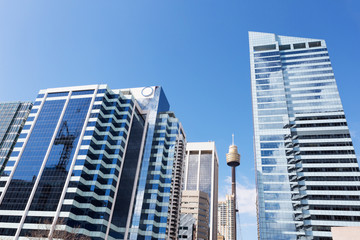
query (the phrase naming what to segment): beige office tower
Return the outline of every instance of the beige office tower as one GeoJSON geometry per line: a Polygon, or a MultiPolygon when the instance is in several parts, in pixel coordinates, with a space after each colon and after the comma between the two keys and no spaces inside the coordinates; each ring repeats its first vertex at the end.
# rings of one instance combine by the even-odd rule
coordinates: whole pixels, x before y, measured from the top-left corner
{"type": "Polygon", "coordinates": [[[233,195],[226,195],[226,200],[224,201],[219,201],[218,206],[218,231],[219,235],[224,236],[224,240],[231,240],[235,239],[235,225],[236,215],[234,207],[234,199],[233,195]]]}
{"type": "Polygon", "coordinates": [[[196,230],[195,239],[204,240],[209,239],[209,198],[207,193],[201,191],[193,190],[184,190],[182,193],[181,211],[181,215],[188,214],[192,214],[196,220],[195,225],[196,223],[196,230]]]}
{"type": "Polygon", "coordinates": [[[184,181],[184,190],[195,190],[204,192],[208,195],[209,199],[209,240],[217,240],[217,215],[218,193],[218,157],[215,146],[215,142],[188,142],[186,146],[186,153],[184,181]]]}

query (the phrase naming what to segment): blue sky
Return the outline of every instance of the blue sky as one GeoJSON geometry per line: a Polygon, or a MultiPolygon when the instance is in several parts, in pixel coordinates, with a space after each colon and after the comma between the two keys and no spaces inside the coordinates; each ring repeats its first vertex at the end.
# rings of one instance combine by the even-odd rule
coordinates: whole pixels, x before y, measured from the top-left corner
{"type": "Polygon", "coordinates": [[[33,100],[39,89],[54,87],[106,83],[112,88],[123,88],[156,85],[163,86],[173,111],[183,124],[189,141],[216,141],[220,164],[219,190],[221,197],[229,190],[228,177],[231,171],[225,164],[225,154],[231,141],[231,134],[235,132],[235,141],[242,156],[241,163],[237,173],[240,203],[242,239],[256,239],[255,194],[255,185],[252,138],[253,134],[250,85],[248,38],[248,31],[272,32],[282,35],[326,39],[338,86],[357,153],[360,153],[360,118],[358,94],[360,83],[358,72],[360,51],[360,1],[307,1],[274,0],[270,1],[221,1],[203,0],[101,1],[72,1],[0,1],[0,101],[33,100]]]}

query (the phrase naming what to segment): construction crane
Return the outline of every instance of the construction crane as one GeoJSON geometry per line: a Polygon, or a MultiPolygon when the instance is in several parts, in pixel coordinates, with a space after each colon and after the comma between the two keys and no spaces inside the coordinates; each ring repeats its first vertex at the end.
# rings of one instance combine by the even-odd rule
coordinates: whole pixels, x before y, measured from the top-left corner
{"type": "Polygon", "coordinates": [[[68,126],[67,121],[63,121],[60,130],[55,139],[54,144],[55,145],[64,145],[59,161],[56,166],[56,168],[60,168],[65,169],[70,159],[71,153],[73,148],[73,144],[76,138],[76,132],[75,134],[71,134],[70,135],[68,126]]]}

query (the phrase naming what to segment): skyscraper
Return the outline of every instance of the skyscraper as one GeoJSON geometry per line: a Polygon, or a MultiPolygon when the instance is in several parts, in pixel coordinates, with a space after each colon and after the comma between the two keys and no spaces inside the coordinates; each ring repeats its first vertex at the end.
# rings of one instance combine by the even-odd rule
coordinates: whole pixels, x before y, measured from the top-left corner
{"type": "Polygon", "coordinates": [[[236,233],[235,228],[236,212],[234,208],[235,205],[234,200],[234,196],[232,195],[226,195],[226,197],[225,201],[219,201],[218,204],[218,233],[222,236],[223,236],[225,240],[231,240],[235,239],[235,235],[236,233]]]}
{"type": "Polygon", "coordinates": [[[11,156],[7,167],[0,178],[1,187],[0,206],[0,236],[12,236],[16,239],[22,236],[27,236],[34,230],[43,229],[42,233],[49,236],[55,231],[55,227],[70,232],[76,229],[82,234],[90,237],[95,240],[102,239],[167,239],[178,234],[171,232],[178,223],[179,206],[173,206],[178,202],[176,194],[178,187],[174,187],[181,178],[178,165],[184,158],[185,135],[180,123],[173,113],[168,111],[169,105],[161,87],[152,87],[112,90],[105,85],[90,85],[86,86],[40,90],[35,102],[11,156]]]}
{"type": "MultiPolygon", "coordinates": [[[[182,193],[181,212],[181,216],[189,214],[192,214],[195,220],[196,229],[195,234],[195,239],[202,240],[209,239],[209,197],[207,193],[201,191],[193,190],[184,190],[182,193]]],[[[179,232],[179,236],[181,235],[179,232]]]]}
{"type": "Polygon", "coordinates": [[[181,214],[180,217],[180,222],[179,231],[178,240],[196,240],[196,220],[193,214],[181,214]]]}
{"type": "Polygon", "coordinates": [[[249,32],[254,132],[254,141],[255,151],[259,233],[261,239],[309,239],[324,240],[331,239],[331,226],[360,226],[360,191],[359,168],[333,72],[325,40],[283,36],[267,33],[249,32]]]}
{"type": "Polygon", "coordinates": [[[209,211],[210,215],[209,226],[210,230],[209,239],[213,240],[217,239],[217,215],[218,193],[218,158],[214,142],[188,142],[186,146],[186,156],[184,180],[184,190],[196,190],[204,192],[209,196],[210,207],[209,211]]]}
{"type": "Polygon", "coordinates": [[[10,103],[0,103],[0,173],[3,171],[6,165],[12,151],[15,146],[16,142],[23,127],[30,111],[33,103],[27,102],[12,102],[10,103]]]}

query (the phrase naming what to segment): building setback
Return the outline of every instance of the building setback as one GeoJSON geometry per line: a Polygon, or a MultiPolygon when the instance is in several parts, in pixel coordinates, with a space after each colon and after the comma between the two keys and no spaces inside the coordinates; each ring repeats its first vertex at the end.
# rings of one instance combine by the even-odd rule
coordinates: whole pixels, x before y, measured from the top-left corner
{"type": "Polygon", "coordinates": [[[332,239],[331,226],[360,226],[360,193],[359,168],[333,72],[325,40],[281,36],[269,33],[249,32],[254,134],[255,151],[259,233],[260,239],[306,239],[323,240],[332,239]]]}
{"type": "Polygon", "coordinates": [[[161,87],[150,87],[112,90],[105,85],[91,85],[85,86],[41,90],[38,95],[5,170],[0,178],[1,189],[0,206],[0,237],[11,236],[15,239],[23,239],[39,227],[44,229],[44,234],[51,235],[56,227],[71,233],[75,228],[80,234],[88,236],[95,240],[106,239],[166,239],[176,236],[177,232],[173,233],[171,229],[177,229],[179,206],[173,206],[179,202],[174,194],[178,191],[174,186],[181,177],[177,166],[184,158],[185,135],[180,123],[173,113],[168,111],[169,105],[161,87]]]}
{"type": "Polygon", "coordinates": [[[207,193],[209,197],[210,207],[209,211],[210,215],[209,222],[209,239],[213,240],[217,239],[217,215],[218,193],[218,158],[214,142],[188,142],[186,146],[186,156],[184,180],[184,190],[194,190],[201,191],[207,193]]]}
{"type": "Polygon", "coordinates": [[[11,102],[9,103],[0,103],[0,174],[4,169],[18,138],[21,131],[30,112],[33,103],[27,102],[11,102]]]}

